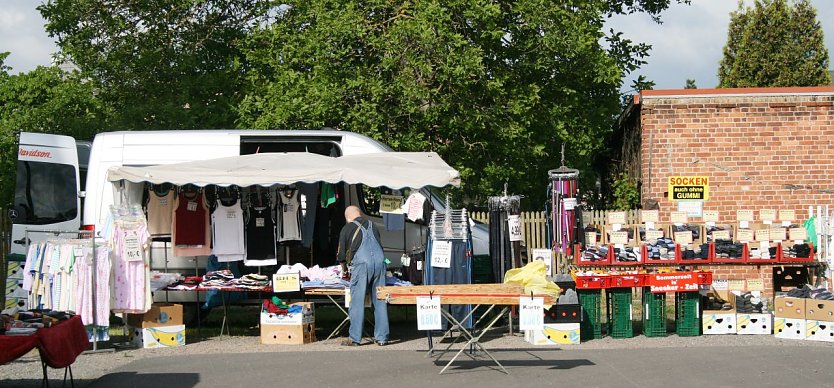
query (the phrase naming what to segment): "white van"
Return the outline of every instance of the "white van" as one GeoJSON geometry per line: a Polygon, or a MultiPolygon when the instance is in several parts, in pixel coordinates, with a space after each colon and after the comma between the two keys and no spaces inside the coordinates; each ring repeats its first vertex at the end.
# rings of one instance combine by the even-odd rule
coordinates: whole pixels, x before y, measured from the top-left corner
{"type": "MultiPolygon", "coordinates": [[[[330,130],[292,131],[280,130],[164,130],[160,131],[137,131],[101,133],[95,137],[89,155],[88,171],[84,174],[79,168],[79,155],[75,139],[64,136],[21,133],[15,201],[10,212],[14,222],[12,251],[19,259],[25,248],[26,230],[77,230],[83,224],[84,228],[100,230],[119,192],[106,178],[108,168],[115,166],[146,166],[212,159],[245,154],[276,152],[311,152],[335,157],[339,156],[392,151],[389,147],[370,138],[350,132],[330,130]],[[86,189],[82,192],[83,183],[86,174],[86,189]]],[[[424,244],[427,234],[425,226],[408,222],[405,231],[390,232],[380,227],[383,248],[395,267],[402,252],[424,244]]],[[[205,268],[205,257],[172,257],[167,244],[155,244],[152,254],[152,269],[186,273],[205,268]]],[[[382,222],[375,209],[365,206],[373,190],[362,186],[344,184],[336,190],[343,198],[341,209],[333,209],[332,219],[344,218],[342,213],[345,205],[358,205],[381,226],[382,222]]],[[[291,262],[301,262],[306,265],[335,265],[335,243],[339,230],[330,230],[331,237],[328,246],[317,250],[291,250],[291,262]]],[[[473,225],[474,255],[488,254],[488,231],[481,225],[473,225]]],[[[422,189],[423,194],[430,198],[434,209],[443,210],[444,204],[429,189],[422,189]]],[[[45,238],[41,234],[29,232],[29,239],[45,238]]]]}

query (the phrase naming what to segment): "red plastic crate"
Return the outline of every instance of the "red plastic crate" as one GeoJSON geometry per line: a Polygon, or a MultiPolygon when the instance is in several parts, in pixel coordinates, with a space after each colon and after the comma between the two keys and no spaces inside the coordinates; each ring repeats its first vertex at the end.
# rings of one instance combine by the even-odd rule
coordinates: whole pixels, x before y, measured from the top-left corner
{"type": "Polygon", "coordinates": [[[698,283],[701,285],[711,285],[713,282],[713,276],[712,272],[696,272],[698,279],[698,283]]]}
{"type": "Polygon", "coordinates": [[[707,259],[683,259],[682,254],[683,249],[681,248],[680,244],[676,244],[676,248],[675,257],[677,264],[699,264],[704,265],[712,263],[712,258],[713,248],[712,246],[708,247],[707,259]]]}
{"type": "Polygon", "coordinates": [[[761,264],[776,263],[779,261],[779,257],[782,256],[781,251],[781,242],[777,246],[777,252],[775,256],[765,259],[754,257],[749,255],[749,246],[746,250],[747,254],[747,258],[745,259],[746,263],[753,264],[761,264]]]}
{"type": "Polygon", "coordinates": [[[580,266],[587,266],[591,267],[600,266],[609,266],[611,262],[613,255],[613,246],[608,245],[608,251],[604,259],[600,261],[589,261],[583,260],[584,256],[583,252],[578,252],[574,260],[575,265],[580,266]]]}
{"type": "Polygon", "coordinates": [[[611,275],[610,278],[608,288],[625,288],[642,287],[644,284],[644,276],[641,274],[622,274],[620,275],[611,275]]]}
{"type": "Polygon", "coordinates": [[[675,259],[663,260],[665,259],[650,259],[647,252],[648,252],[647,248],[645,244],[643,244],[641,250],[641,255],[643,259],[643,264],[656,264],[669,265],[673,265],[677,264],[675,259]]]}
{"type": "Polygon", "coordinates": [[[610,276],[576,276],[576,289],[604,289],[609,287],[610,281],[610,276]]]}
{"type": "Polygon", "coordinates": [[[782,251],[781,242],[778,246],[777,253],[777,261],[781,263],[806,263],[815,261],[815,248],[812,242],[807,243],[810,247],[810,253],[808,258],[793,258],[785,257],[782,251]]]}
{"type": "Polygon", "coordinates": [[[749,248],[747,243],[743,244],[742,254],[742,258],[722,258],[718,257],[715,248],[715,243],[711,243],[710,254],[712,257],[712,262],[715,263],[743,264],[746,263],[749,257],[749,248]]]}
{"type": "Polygon", "coordinates": [[[644,249],[640,248],[640,258],[635,262],[618,262],[615,255],[613,245],[609,251],[609,265],[613,266],[628,267],[632,267],[641,266],[644,261],[644,249]]]}

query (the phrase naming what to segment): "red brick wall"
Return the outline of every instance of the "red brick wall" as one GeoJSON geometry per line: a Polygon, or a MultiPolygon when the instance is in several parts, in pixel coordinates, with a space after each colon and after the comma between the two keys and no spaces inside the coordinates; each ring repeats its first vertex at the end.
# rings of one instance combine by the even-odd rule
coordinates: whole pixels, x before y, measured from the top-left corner
{"type": "Polygon", "coordinates": [[[834,97],[830,92],[813,95],[728,95],[644,96],[640,104],[640,170],[643,200],[654,199],[659,201],[662,221],[668,221],[669,212],[676,209],[676,204],[665,198],[668,176],[703,175],[710,178],[710,200],[704,203],[704,210],[719,210],[722,222],[733,223],[736,209],[794,209],[800,221],[806,219],[808,205],[834,205],[834,97]]]}
{"type": "Polygon", "coordinates": [[[699,266],[699,269],[713,272],[713,279],[762,279],[764,284],[764,289],[763,294],[770,298],[773,297],[773,265],[715,265],[711,266],[699,266]]]}

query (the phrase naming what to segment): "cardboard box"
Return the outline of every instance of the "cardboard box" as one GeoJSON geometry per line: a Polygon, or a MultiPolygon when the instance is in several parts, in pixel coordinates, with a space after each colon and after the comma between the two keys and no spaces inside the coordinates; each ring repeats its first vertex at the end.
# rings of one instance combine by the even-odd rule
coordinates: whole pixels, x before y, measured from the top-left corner
{"type": "Polygon", "coordinates": [[[735,311],[729,310],[730,311],[712,312],[704,311],[702,318],[702,329],[704,335],[713,335],[736,334],[737,330],[736,321],[736,315],[735,311]]]}
{"type": "Polygon", "coordinates": [[[167,327],[179,325],[183,325],[183,310],[182,305],[178,304],[164,303],[154,303],[149,311],[142,314],[126,314],[126,322],[127,326],[138,328],[167,327]]]}
{"type": "Polygon", "coordinates": [[[806,320],[806,340],[829,342],[834,342],[834,321],[806,320]]]}
{"type": "Polygon", "coordinates": [[[291,304],[290,306],[302,306],[302,311],[298,313],[284,314],[274,314],[262,311],[260,315],[260,324],[287,325],[298,325],[314,323],[315,319],[315,305],[311,302],[300,302],[291,304]]]}
{"type": "Polygon", "coordinates": [[[261,344],[295,345],[316,342],[315,329],[315,324],[289,325],[261,324],[261,344]]]}
{"type": "Polygon", "coordinates": [[[806,319],[797,319],[778,317],[777,315],[774,319],[773,329],[776,338],[803,340],[806,339],[806,319]]]}
{"type": "Polygon", "coordinates": [[[753,314],[737,314],[736,317],[737,334],[742,335],[772,335],[773,321],[772,315],[768,313],[762,314],[755,313],[753,314]]]}
{"type": "Polygon", "coordinates": [[[139,348],[151,348],[176,347],[185,345],[185,325],[178,325],[146,328],[132,327],[128,327],[129,331],[129,342],[139,348]]]}
{"type": "Polygon", "coordinates": [[[580,344],[580,323],[555,323],[551,324],[544,324],[544,330],[529,330],[525,331],[525,340],[532,345],[576,345],[580,344]]]}
{"type": "Polygon", "coordinates": [[[774,316],[782,318],[800,319],[802,320],[806,319],[805,310],[806,312],[806,299],[802,298],[784,297],[778,296],[774,298],[774,316]]]}
{"type": "Polygon", "coordinates": [[[830,300],[826,300],[806,299],[805,314],[805,319],[821,321],[834,322],[834,301],[830,300]]]}

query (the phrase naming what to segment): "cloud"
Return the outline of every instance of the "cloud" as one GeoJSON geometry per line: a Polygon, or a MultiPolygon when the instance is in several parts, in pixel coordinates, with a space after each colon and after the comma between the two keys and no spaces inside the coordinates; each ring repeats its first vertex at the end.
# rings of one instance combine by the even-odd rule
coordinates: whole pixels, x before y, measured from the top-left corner
{"type": "Polygon", "coordinates": [[[29,71],[40,65],[51,65],[51,54],[58,51],[56,44],[47,34],[44,27],[44,20],[36,9],[38,3],[30,0],[3,0],[0,9],[0,52],[7,51],[11,53],[4,63],[12,68],[14,72],[24,72],[29,71]]]}

